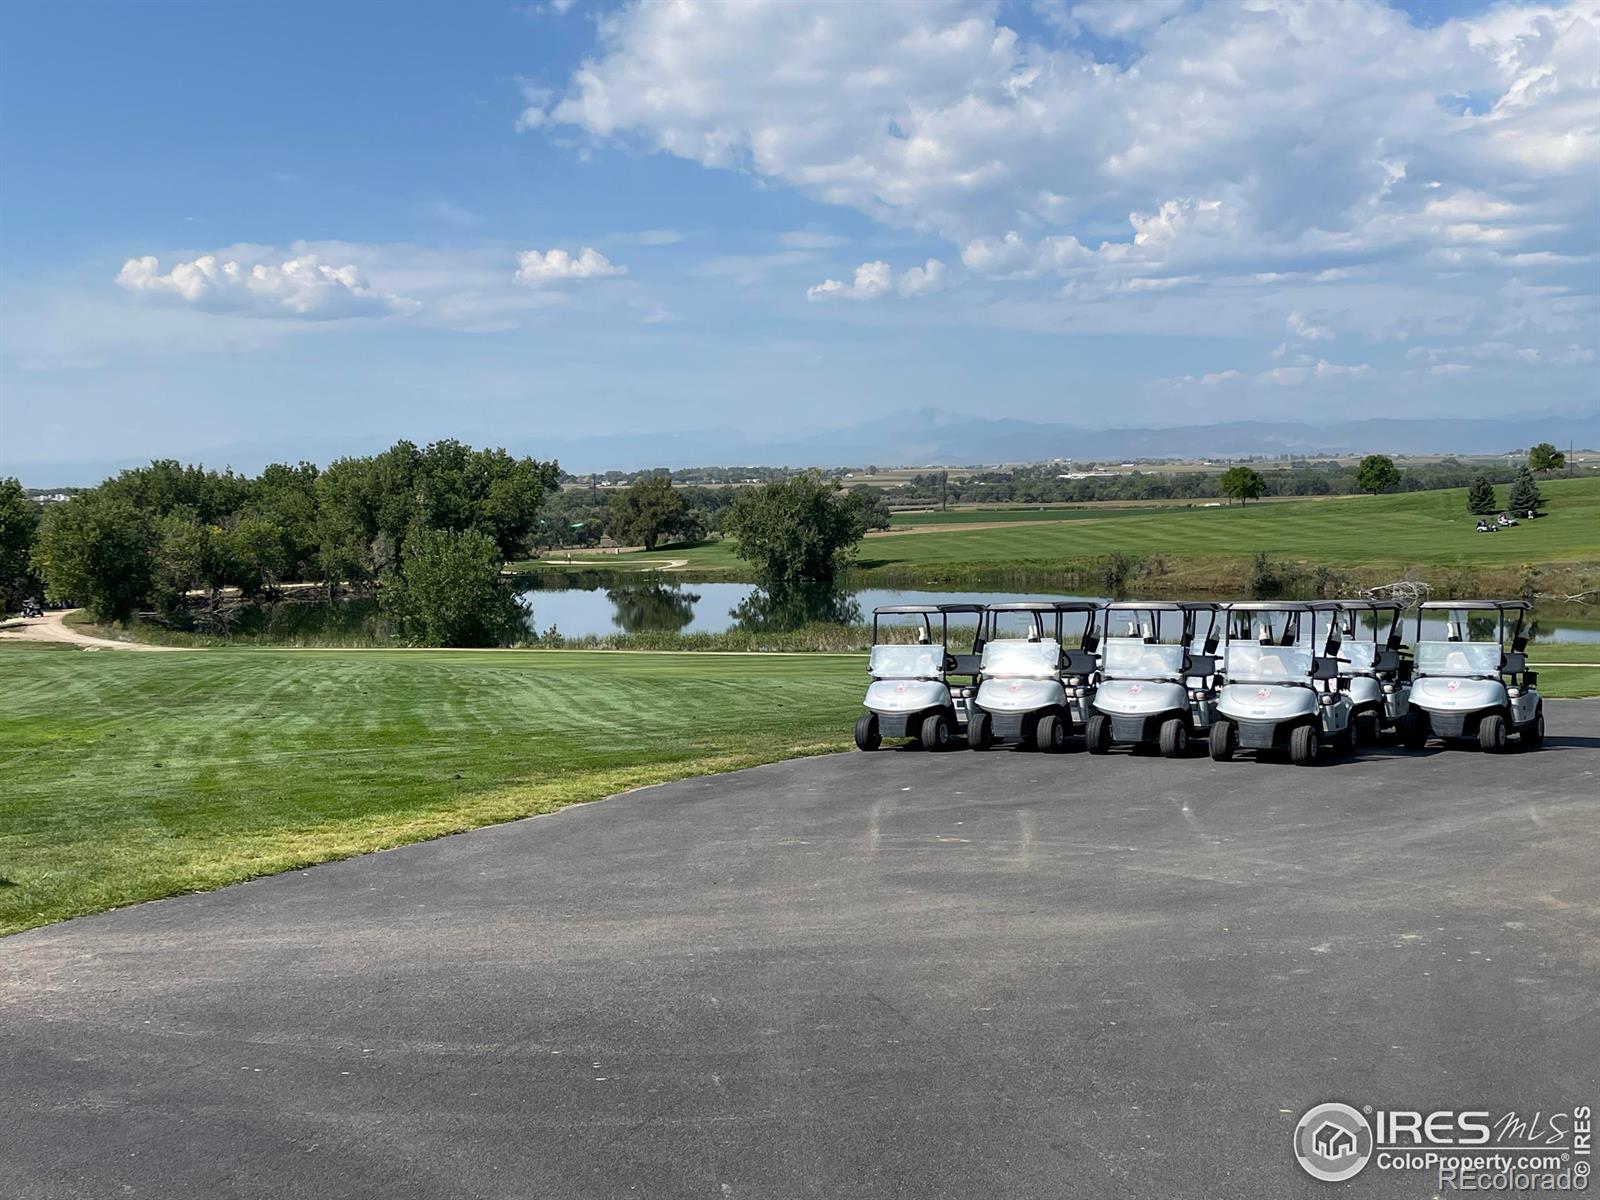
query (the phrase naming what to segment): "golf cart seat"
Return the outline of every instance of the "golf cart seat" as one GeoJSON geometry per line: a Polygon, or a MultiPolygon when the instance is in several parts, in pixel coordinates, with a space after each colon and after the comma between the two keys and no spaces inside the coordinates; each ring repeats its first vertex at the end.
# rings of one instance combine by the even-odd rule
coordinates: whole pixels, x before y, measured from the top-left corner
{"type": "Polygon", "coordinates": [[[1098,662],[1096,656],[1091,652],[1080,650],[1071,650],[1065,652],[1062,657],[1062,674],[1070,676],[1090,676],[1098,669],[1098,662]]]}

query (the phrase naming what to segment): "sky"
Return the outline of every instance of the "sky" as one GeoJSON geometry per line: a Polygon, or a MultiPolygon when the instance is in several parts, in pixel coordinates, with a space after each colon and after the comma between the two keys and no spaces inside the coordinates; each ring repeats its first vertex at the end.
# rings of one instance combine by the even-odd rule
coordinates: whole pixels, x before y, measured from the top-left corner
{"type": "MultiPolygon", "coordinates": [[[[921,409],[1105,427],[1240,420],[1595,412],[1600,320],[1600,0],[1537,4],[1138,0],[926,0],[920,3],[697,2],[106,3],[0,6],[0,470],[39,484],[86,482],[111,467],[167,456],[242,469],[451,436],[547,456],[586,438],[727,429],[759,442],[921,409]]],[[[591,441],[574,468],[605,467],[591,441]]]]}

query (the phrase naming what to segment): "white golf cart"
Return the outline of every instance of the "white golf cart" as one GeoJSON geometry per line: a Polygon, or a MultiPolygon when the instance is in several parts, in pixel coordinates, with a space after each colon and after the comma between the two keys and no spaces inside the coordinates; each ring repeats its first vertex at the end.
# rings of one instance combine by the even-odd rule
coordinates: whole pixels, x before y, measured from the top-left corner
{"type": "Polygon", "coordinates": [[[975,604],[885,606],[874,610],[872,621],[872,644],[868,669],[872,678],[864,702],[867,711],[855,722],[856,746],[863,751],[877,750],[884,737],[911,737],[928,750],[946,750],[957,733],[965,733],[980,667],[978,648],[984,606],[975,604]],[[972,618],[974,624],[972,653],[952,654],[948,649],[951,616],[972,618]],[[885,640],[893,628],[904,630],[908,622],[915,631],[915,642],[885,640]],[[953,683],[950,676],[966,677],[966,683],[953,683]]]}
{"type": "Polygon", "coordinates": [[[1424,603],[1419,607],[1414,677],[1410,701],[1415,718],[1402,735],[1406,746],[1421,748],[1430,734],[1445,739],[1477,739],[1483,752],[1503,753],[1513,732],[1522,748],[1539,748],[1544,741],[1544,718],[1535,673],[1527,669],[1522,624],[1530,605],[1522,601],[1441,601],[1424,603]],[[1425,629],[1426,621],[1442,624],[1442,628],[1425,629]]]}
{"type": "Polygon", "coordinates": [[[1042,601],[989,604],[984,615],[981,636],[981,676],[968,727],[968,745],[975,750],[987,750],[997,742],[1017,743],[1026,748],[1056,753],[1066,748],[1068,736],[1083,732],[1095,691],[1098,603],[1042,601]]]}
{"type": "Polygon", "coordinates": [[[1191,736],[1204,737],[1214,717],[1216,697],[1217,604],[1204,602],[1160,602],[1124,601],[1105,606],[1101,650],[1101,680],[1095,692],[1085,737],[1089,753],[1105,754],[1114,743],[1157,746],[1165,757],[1181,757],[1187,753],[1191,736]]]}
{"type": "Polygon", "coordinates": [[[1384,731],[1402,731],[1408,720],[1412,664],[1401,635],[1403,605],[1394,601],[1358,599],[1338,601],[1341,640],[1340,673],[1351,704],[1353,738],[1357,746],[1375,745],[1384,731]]]}
{"type": "Polygon", "coordinates": [[[1210,729],[1209,750],[1214,761],[1229,761],[1239,749],[1266,751],[1286,749],[1296,765],[1314,765],[1330,750],[1343,751],[1351,746],[1351,703],[1340,674],[1340,606],[1334,602],[1312,603],[1265,601],[1224,605],[1226,632],[1222,670],[1225,682],[1217,703],[1218,718],[1210,729]]]}

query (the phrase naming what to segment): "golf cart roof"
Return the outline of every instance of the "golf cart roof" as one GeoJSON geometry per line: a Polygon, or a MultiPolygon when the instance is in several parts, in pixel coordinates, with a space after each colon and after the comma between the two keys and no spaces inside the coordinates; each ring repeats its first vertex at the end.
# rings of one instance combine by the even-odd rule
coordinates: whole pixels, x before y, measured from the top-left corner
{"type": "Polygon", "coordinates": [[[1222,604],[1223,611],[1253,611],[1298,612],[1332,611],[1340,607],[1337,602],[1269,601],[1240,601],[1222,604]]]}
{"type": "Polygon", "coordinates": [[[1405,607],[1401,602],[1393,600],[1346,599],[1333,602],[1341,609],[1360,609],[1370,611],[1402,611],[1405,607]]]}
{"type": "Polygon", "coordinates": [[[988,612],[1098,612],[1102,607],[1101,603],[1085,601],[1013,601],[987,605],[988,612]]]}
{"type": "Polygon", "coordinates": [[[1126,600],[1109,602],[1106,606],[1107,610],[1161,611],[1200,612],[1208,611],[1213,612],[1218,611],[1221,606],[1213,602],[1177,601],[1145,601],[1126,600]]]}
{"type": "Polygon", "coordinates": [[[1506,611],[1527,611],[1531,609],[1531,604],[1522,600],[1495,601],[1483,600],[1456,600],[1454,601],[1428,601],[1420,605],[1420,609],[1434,611],[1457,610],[1506,611]]]}
{"type": "Polygon", "coordinates": [[[874,609],[874,615],[928,615],[974,613],[980,614],[985,611],[986,606],[972,603],[959,603],[955,604],[925,605],[902,605],[884,606],[874,609]]]}

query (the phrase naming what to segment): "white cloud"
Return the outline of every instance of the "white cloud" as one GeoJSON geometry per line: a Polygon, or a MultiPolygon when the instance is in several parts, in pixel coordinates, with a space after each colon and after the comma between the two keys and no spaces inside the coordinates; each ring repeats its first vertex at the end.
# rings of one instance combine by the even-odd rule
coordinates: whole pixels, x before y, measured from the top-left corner
{"type": "Polygon", "coordinates": [[[551,283],[626,275],[627,267],[612,264],[605,256],[591,247],[585,247],[575,256],[563,249],[552,249],[547,252],[528,250],[518,254],[517,282],[533,286],[540,286],[551,283]]]}
{"type": "Polygon", "coordinates": [[[1257,381],[1283,386],[1298,386],[1317,379],[1349,378],[1367,376],[1372,370],[1370,364],[1336,364],[1324,359],[1312,364],[1272,368],[1258,375],[1257,381]]]}
{"type": "Polygon", "coordinates": [[[162,274],[158,257],[149,255],[125,261],[116,278],[118,285],[135,295],[214,313],[321,320],[409,313],[418,307],[414,300],[374,290],[355,264],[331,265],[314,252],[274,261],[249,261],[209,254],[178,263],[162,274]]]}
{"type": "Polygon", "coordinates": [[[1452,362],[1434,364],[1429,370],[1429,374],[1437,376],[1463,374],[1473,370],[1472,365],[1452,362]]]}
{"type": "Polygon", "coordinates": [[[1175,381],[1180,385],[1201,387],[1211,389],[1218,387],[1223,384],[1242,378],[1242,372],[1236,369],[1228,369],[1219,372],[1207,373],[1200,376],[1186,375],[1175,381]]]}
{"type": "Polygon", "coordinates": [[[830,278],[807,289],[807,300],[822,300],[838,298],[859,299],[873,299],[895,292],[906,298],[938,290],[942,285],[946,269],[940,260],[929,258],[923,266],[910,268],[897,276],[888,263],[881,261],[864,262],[856,270],[851,284],[830,278]]]}
{"type": "Polygon", "coordinates": [[[1332,340],[1335,335],[1331,328],[1311,323],[1302,313],[1296,311],[1289,314],[1287,320],[1287,327],[1296,338],[1307,341],[1332,340]]]}

